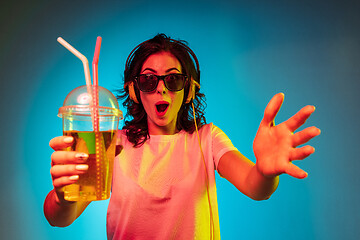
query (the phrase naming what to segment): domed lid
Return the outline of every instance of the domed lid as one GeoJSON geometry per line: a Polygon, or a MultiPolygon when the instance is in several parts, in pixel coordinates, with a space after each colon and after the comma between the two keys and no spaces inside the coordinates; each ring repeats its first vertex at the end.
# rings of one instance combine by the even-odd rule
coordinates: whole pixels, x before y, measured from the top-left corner
{"type": "Polygon", "coordinates": [[[76,88],[69,93],[66,98],[62,106],[59,110],[58,117],[64,117],[68,115],[75,116],[91,116],[91,111],[98,111],[99,117],[107,117],[114,116],[118,118],[119,120],[123,118],[121,110],[119,110],[119,106],[116,98],[110,91],[98,85],[99,101],[98,106],[92,106],[92,100],[90,96],[87,91],[87,85],[76,88]]]}

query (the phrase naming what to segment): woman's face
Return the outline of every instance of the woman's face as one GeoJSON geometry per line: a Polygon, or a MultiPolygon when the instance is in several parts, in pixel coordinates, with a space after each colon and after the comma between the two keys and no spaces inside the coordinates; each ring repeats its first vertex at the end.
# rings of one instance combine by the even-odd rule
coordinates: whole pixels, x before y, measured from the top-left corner
{"type": "MultiPolygon", "coordinates": [[[[176,126],[177,116],[182,104],[184,96],[184,88],[180,91],[174,92],[167,89],[164,84],[163,80],[160,80],[156,89],[152,92],[144,92],[140,91],[140,95],[142,103],[147,114],[147,118],[149,134],[154,135],[166,135],[173,134],[177,132],[176,126]]],[[[140,74],[145,74],[166,75],[172,73],[182,73],[181,65],[175,56],[168,52],[160,52],[149,56],[142,66],[140,74]]]]}

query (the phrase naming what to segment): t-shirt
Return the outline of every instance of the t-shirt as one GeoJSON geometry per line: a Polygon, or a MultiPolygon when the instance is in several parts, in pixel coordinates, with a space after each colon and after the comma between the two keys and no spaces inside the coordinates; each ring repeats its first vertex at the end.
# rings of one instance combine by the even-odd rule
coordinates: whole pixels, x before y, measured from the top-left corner
{"type": "Polygon", "coordinates": [[[112,191],[107,214],[107,231],[108,239],[210,239],[211,230],[210,223],[212,218],[214,223],[214,239],[220,239],[219,219],[215,179],[215,172],[220,158],[225,153],[236,149],[222,130],[212,124],[206,124],[199,129],[201,149],[196,131],[191,134],[183,130],[173,135],[153,135],[140,147],[135,147],[128,141],[124,131],[120,130],[118,136],[123,149],[115,159],[114,164],[112,191]],[[207,187],[206,171],[207,171],[209,186],[207,187]],[[212,217],[210,213],[210,205],[212,210],[212,217]],[[209,189],[209,201],[207,193],[209,189]]]}

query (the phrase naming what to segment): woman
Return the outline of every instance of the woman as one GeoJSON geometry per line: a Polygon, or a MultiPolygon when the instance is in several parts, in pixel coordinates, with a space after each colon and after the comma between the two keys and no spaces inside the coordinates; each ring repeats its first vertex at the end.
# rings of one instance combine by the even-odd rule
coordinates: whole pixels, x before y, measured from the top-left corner
{"type": "MultiPolygon", "coordinates": [[[[220,235],[215,180],[215,170],[238,188],[241,192],[255,200],[268,199],[277,187],[280,174],[285,173],[297,178],[305,178],[308,174],[291,163],[295,160],[304,159],[315,151],[311,146],[295,148],[321,133],[316,127],[307,128],[294,134],[293,132],[302,125],[314,110],[314,106],[306,106],[285,122],[275,126],[274,119],[285,97],[281,93],[274,96],[267,106],[253,145],[256,161],[255,165],[237,150],[225,134],[215,125],[206,123],[203,111],[203,96],[200,92],[200,73],[196,57],[184,42],[174,40],[161,33],[153,38],[137,46],[129,56],[124,73],[125,83],[121,98],[125,99],[124,104],[127,108],[130,119],[119,133],[119,145],[123,149],[117,156],[114,165],[112,193],[108,209],[107,226],[108,239],[219,239],[220,235]]],[[[58,226],[68,226],[83,212],[90,202],[69,202],[64,199],[61,187],[76,182],[80,174],[85,173],[87,169],[86,160],[88,156],[83,153],[60,151],[65,147],[70,146],[74,139],[67,137],[58,137],[50,140],[50,145],[55,151],[52,155],[52,166],[51,171],[54,187],[45,200],[44,213],[51,225],[58,226]]]]}

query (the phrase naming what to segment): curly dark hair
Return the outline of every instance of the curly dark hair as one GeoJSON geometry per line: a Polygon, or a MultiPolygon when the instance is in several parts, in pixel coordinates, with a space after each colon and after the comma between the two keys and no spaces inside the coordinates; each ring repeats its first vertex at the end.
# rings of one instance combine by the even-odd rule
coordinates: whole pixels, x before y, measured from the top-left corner
{"type": "MultiPolygon", "coordinates": [[[[124,85],[134,80],[140,73],[143,64],[149,56],[162,51],[169,52],[177,58],[182,67],[182,72],[188,76],[188,79],[193,79],[200,84],[200,74],[198,62],[196,57],[185,41],[172,39],[164,34],[158,34],[153,38],[148,40],[138,45],[130,54],[126,62],[124,74],[124,85]]],[[[129,96],[129,90],[127,86],[122,89],[118,90],[117,99],[124,100],[123,105],[127,110],[124,127],[128,140],[136,147],[141,146],[149,137],[147,121],[147,115],[141,102],[139,90],[134,83],[134,88],[137,99],[139,99],[139,103],[134,102],[129,96]]],[[[195,87],[195,97],[188,104],[186,101],[189,91],[190,85],[188,80],[185,86],[185,91],[183,103],[178,113],[176,126],[178,130],[184,130],[190,133],[194,132],[196,128],[194,122],[193,111],[191,107],[192,103],[194,104],[196,121],[197,128],[201,128],[206,122],[204,111],[206,107],[205,99],[205,95],[199,92],[199,88],[195,87]]]]}

